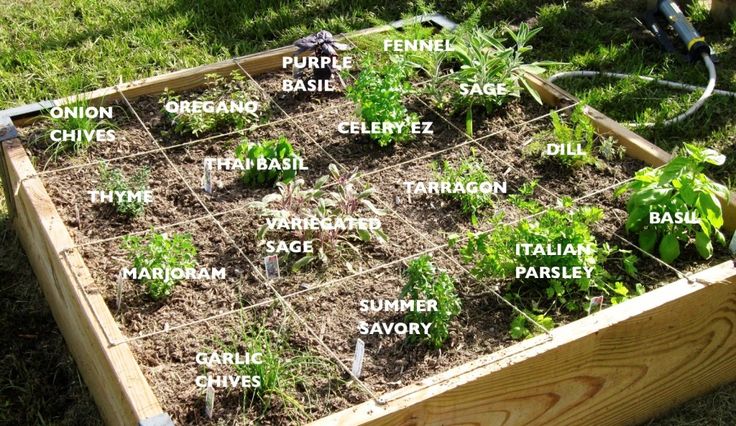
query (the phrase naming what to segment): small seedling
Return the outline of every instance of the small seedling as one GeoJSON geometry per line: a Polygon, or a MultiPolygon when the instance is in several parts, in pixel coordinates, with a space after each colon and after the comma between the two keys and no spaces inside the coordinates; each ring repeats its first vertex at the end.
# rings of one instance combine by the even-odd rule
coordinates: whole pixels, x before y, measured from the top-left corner
{"type": "Polygon", "coordinates": [[[555,325],[553,319],[542,313],[536,314],[528,310],[525,310],[526,315],[519,314],[511,321],[509,332],[512,338],[517,340],[521,340],[533,337],[536,334],[551,330],[555,325]],[[527,316],[535,321],[534,322],[530,321],[527,316]]]}
{"type": "Polygon", "coordinates": [[[425,341],[435,348],[441,348],[449,336],[449,326],[451,322],[461,311],[461,302],[457,294],[453,280],[445,271],[438,271],[428,255],[424,255],[409,263],[406,273],[407,281],[399,296],[411,300],[432,300],[436,302],[436,309],[424,311],[409,311],[405,317],[405,322],[431,324],[429,335],[409,335],[410,341],[425,341]]]}
{"type": "Polygon", "coordinates": [[[270,186],[279,181],[285,183],[292,181],[296,175],[296,160],[299,156],[294,151],[292,146],[286,138],[282,136],[277,139],[266,140],[256,143],[252,143],[245,140],[235,149],[235,156],[244,164],[249,163],[250,167],[243,171],[241,177],[246,186],[270,186]],[[269,164],[276,161],[281,167],[261,170],[257,167],[259,161],[269,164]],[[286,159],[291,166],[288,170],[282,167],[285,163],[286,159]]]}
{"type": "Polygon", "coordinates": [[[597,148],[597,152],[601,157],[607,161],[622,160],[625,156],[626,150],[623,146],[618,144],[616,140],[610,137],[601,138],[600,142],[597,148]]]}
{"type": "MultiPolygon", "coordinates": [[[[135,270],[140,271],[145,269],[149,271],[192,268],[196,266],[196,260],[197,250],[192,241],[192,237],[188,234],[174,234],[170,236],[158,233],[152,233],[146,241],[140,235],[127,236],[123,239],[122,248],[126,250],[135,270]]],[[[147,278],[140,280],[146,287],[149,294],[155,301],[169,296],[178,281],[165,274],[163,278],[147,278]]]]}
{"type": "MultiPolygon", "coordinates": [[[[139,193],[148,190],[148,183],[150,172],[148,168],[142,168],[135,172],[130,178],[126,178],[121,170],[109,167],[106,163],[102,163],[99,168],[100,178],[100,190],[105,191],[139,193]]],[[[142,197],[137,199],[119,199],[113,196],[113,206],[119,214],[130,217],[134,217],[142,215],[145,209],[145,203],[142,197]]]]}
{"type": "Polygon", "coordinates": [[[724,165],[725,156],[715,151],[686,143],[682,153],[663,166],[655,169],[647,167],[637,172],[634,179],[616,191],[617,195],[632,192],[626,206],[629,216],[626,223],[627,231],[637,233],[640,248],[652,254],[657,247],[660,259],[670,264],[681,255],[681,244],[686,245],[693,239],[697,251],[702,258],[707,259],[713,255],[713,238],[721,245],[726,245],[726,238],[720,230],[724,223],[721,199],[729,200],[729,192],[726,187],[709,179],[702,171],[708,165],[724,165]],[[677,216],[681,216],[686,213],[695,214],[698,222],[690,223],[685,220],[676,220],[677,216]],[[658,216],[662,221],[652,223],[652,216],[658,216]]]}
{"type": "MultiPolygon", "coordinates": [[[[481,184],[486,182],[493,183],[494,179],[485,170],[485,166],[482,159],[472,156],[462,160],[456,167],[444,160],[439,171],[435,173],[435,178],[441,182],[449,182],[453,188],[457,183],[466,188],[468,184],[473,183],[480,187],[481,184]]],[[[452,192],[444,194],[447,198],[459,202],[462,212],[470,216],[472,225],[477,226],[479,222],[478,216],[483,209],[494,206],[494,194],[488,193],[479,192],[452,192]]]]}

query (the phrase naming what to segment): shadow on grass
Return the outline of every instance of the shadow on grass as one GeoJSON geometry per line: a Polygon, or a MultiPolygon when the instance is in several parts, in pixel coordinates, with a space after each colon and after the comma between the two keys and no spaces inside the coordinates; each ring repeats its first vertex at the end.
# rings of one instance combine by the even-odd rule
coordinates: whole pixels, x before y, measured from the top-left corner
{"type": "Polygon", "coordinates": [[[27,259],[22,250],[15,234],[10,228],[2,194],[0,192],[0,349],[0,424],[48,424],[71,425],[81,424],[98,425],[101,421],[91,398],[79,375],[35,279],[27,259]]]}

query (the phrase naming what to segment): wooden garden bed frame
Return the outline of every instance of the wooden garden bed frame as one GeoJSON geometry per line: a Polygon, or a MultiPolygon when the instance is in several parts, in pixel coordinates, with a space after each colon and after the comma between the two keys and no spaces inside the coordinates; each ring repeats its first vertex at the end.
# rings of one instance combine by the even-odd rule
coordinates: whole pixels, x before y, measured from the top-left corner
{"type": "MultiPolygon", "coordinates": [[[[682,279],[631,300],[520,343],[385,395],[381,401],[372,400],[316,421],[316,425],[603,424],[630,424],[642,421],[716,387],[736,380],[736,266],[730,261],[697,273],[692,280],[682,279]]],[[[9,209],[14,226],[65,340],[106,424],[171,425],[127,344],[109,345],[123,337],[102,296],[82,290],[93,278],[19,139],[13,138],[2,143],[1,170],[9,209]]],[[[141,80],[72,97],[1,111],[18,126],[28,124],[45,109],[84,98],[95,104],[109,103],[119,98],[118,90],[130,98],[161,93],[164,89],[185,90],[201,86],[207,73],[227,74],[241,66],[252,75],[280,69],[282,56],[291,55],[295,48],[287,47],[141,80]]],[[[590,107],[588,113],[600,134],[614,137],[631,156],[656,167],[667,162],[671,155],[590,107]]],[[[549,106],[559,107],[578,102],[574,97],[540,77],[526,76],[549,106]]],[[[727,230],[736,229],[736,199],[730,198],[724,210],[727,230]]],[[[412,19],[447,28],[455,25],[439,14],[412,19]]],[[[406,25],[406,20],[353,33],[349,37],[379,32],[406,25]]],[[[12,130],[0,128],[0,137],[12,130]]]]}

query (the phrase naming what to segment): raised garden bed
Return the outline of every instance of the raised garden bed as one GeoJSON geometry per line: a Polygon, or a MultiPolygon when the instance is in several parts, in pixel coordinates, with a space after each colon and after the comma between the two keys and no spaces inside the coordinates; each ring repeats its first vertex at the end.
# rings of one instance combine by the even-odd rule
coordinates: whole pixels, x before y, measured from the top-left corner
{"type": "MultiPolygon", "coordinates": [[[[43,109],[77,100],[68,99],[6,111],[19,128],[19,137],[3,144],[3,176],[15,223],[55,317],[105,420],[111,424],[174,422],[181,424],[247,423],[248,419],[268,424],[303,423],[310,420],[326,424],[466,424],[587,423],[593,415],[601,423],[634,423],[736,377],[736,268],[723,247],[703,261],[690,245],[670,266],[640,251],[624,228],[628,216],[625,200],[613,193],[643,167],[665,164],[671,156],[591,108],[583,110],[601,137],[613,137],[628,156],[613,156],[595,164],[567,169],[526,149],[553,133],[549,107],[569,116],[578,101],[563,91],[531,73],[524,76],[548,106],[523,96],[494,111],[475,114],[472,137],[466,134],[464,116],[440,108],[421,92],[407,95],[404,104],[422,122],[432,122],[432,133],[380,148],[365,137],[341,133],[336,123],[359,122],[355,103],[338,93],[282,94],[280,82],[293,76],[282,68],[282,57],[291,57],[295,49],[284,48],[84,94],[90,104],[114,105],[116,143],[97,143],[80,155],[52,158],[47,150],[49,122],[36,119],[43,109]],[[273,187],[246,187],[237,171],[213,170],[211,191],[202,190],[203,159],[233,157],[240,142],[274,140],[285,136],[309,168],[297,174],[309,188],[334,165],[343,176],[355,169],[361,174],[354,185],[374,188],[373,202],[384,216],[362,207],[358,215],[379,218],[387,241],[353,242],[359,253],[344,247],[330,263],[292,271],[297,255],[281,259],[279,278],[264,280],[263,249],[255,233],[265,220],[252,205],[275,191],[273,187]],[[479,276],[457,251],[470,232],[482,236],[556,210],[567,196],[577,206],[602,208],[603,217],[589,227],[595,245],[612,244],[640,257],[633,275],[612,258],[602,265],[631,291],[640,283],[647,293],[602,310],[590,301],[595,296],[609,306],[612,294],[586,292],[587,309],[562,309],[558,303],[535,310],[546,298],[532,290],[513,292],[513,280],[479,276]],[[360,334],[360,323],[386,325],[404,322],[404,314],[390,311],[361,312],[361,302],[399,299],[412,263],[427,253],[436,267],[453,278],[462,309],[449,323],[447,340],[439,348],[408,342],[401,334],[360,334]],[[129,234],[146,238],[161,232],[191,235],[198,268],[224,268],[227,276],[214,280],[182,280],[166,298],[153,298],[139,282],[116,279],[130,263],[124,242],[129,234]],[[250,94],[269,110],[241,130],[209,129],[200,134],[179,133],[158,102],[166,89],[186,99],[202,96],[213,74],[242,79],[237,89],[221,81],[220,86],[250,94]],[[205,414],[205,390],[197,385],[197,376],[234,375],[235,365],[198,366],[197,353],[250,352],[265,332],[280,364],[289,395],[274,393],[259,399],[246,387],[217,388],[213,413],[205,414]],[[479,163],[490,179],[506,185],[472,220],[454,199],[407,191],[406,182],[436,181],[440,168],[457,167],[469,158],[479,163]],[[100,161],[130,176],[145,166],[156,203],[134,219],[123,218],[109,205],[91,204],[87,192],[98,187],[103,172],[100,161]],[[528,332],[540,334],[518,343],[509,329],[526,314],[528,332]],[[358,378],[350,369],[358,337],[365,342],[365,358],[358,378]],[[556,328],[543,332],[529,322],[541,315],[554,321],[556,328]]],[[[351,34],[344,39],[362,48],[361,38],[394,30],[389,25],[351,34]]],[[[736,203],[723,199],[724,229],[736,228],[736,203]]],[[[439,26],[451,26],[442,17],[418,19],[439,26]]],[[[360,76],[358,68],[343,76],[351,84],[360,76]]],[[[418,88],[425,84],[419,73],[409,81],[418,88]]]]}

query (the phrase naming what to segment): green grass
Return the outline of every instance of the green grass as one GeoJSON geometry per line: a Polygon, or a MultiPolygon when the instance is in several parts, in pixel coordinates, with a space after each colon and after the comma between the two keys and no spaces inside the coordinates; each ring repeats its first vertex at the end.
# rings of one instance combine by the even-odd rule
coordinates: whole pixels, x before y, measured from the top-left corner
{"type": "MultiPolygon", "coordinates": [[[[0,10],[0,109],[57,97],[223,59],[291,43],[299,37],[323,28],[336,33],[367,27],[433,6],[433,1],[386,2],[375,0],[322,0],[266,2],[227,0],[146,0],[139,2],[120,0],[10,0],[0,10]]],[[[3,293],[0,297],[0,326],[4,350],[0,370],[0,424],[69,424],[97,422],[93,406],[76,373],[13,234],[6,227],[4,207],[0,211],[0,273],[3,293]]],[[[642,14],[647,1],[602,0],[557,2],[534,0],[521,2],[510,0],[441,1],[441,12],[460,23],[475,14],[481,24],[528,22],[546,27],[533,41],[532,59],[567,62],[561,69],[587,69],[637,73],[696,84],[706,84],[705,67],[684,63],[662,52],[632,19],[642,14]]],[[[697,98],[697,94],[684,94],[631,80],[561,80],[559,84],[618,121],[663,119],[681,113],[697,98]]],[[[722,150],[730,159],[720,170],[710,171],[734,189],[736,184],[736,121],[736,99],[713,98],[691,120],[673,127],[641,130],[642,135],[668,151],[687,142],[722,150]]],[[[736,386],[728,387],[686,406],[658,424],[734,424],[736,386]]],[[[710,18],[698,15],[696,25],[719,53],[719,88],[736,91],[736,25],[716,25],[710,18]]]]}

